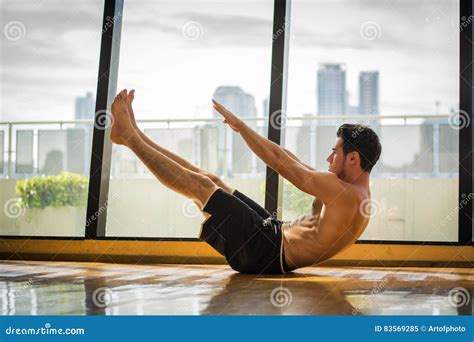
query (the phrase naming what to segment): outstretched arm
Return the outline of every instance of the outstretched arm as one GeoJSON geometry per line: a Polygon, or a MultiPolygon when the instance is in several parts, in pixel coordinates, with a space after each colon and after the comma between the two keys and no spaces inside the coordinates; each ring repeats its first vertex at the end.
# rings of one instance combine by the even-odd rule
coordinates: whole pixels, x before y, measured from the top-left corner
{"type": "Polygon", "coordinates": [[[275,163],[281,163],[288,158],[300,164],[306,169],[315,171],[315,169],[301,160],[288,150],[263,137],[250,128],[241,120],[219,103],[213,99],[214,109],[224,117],[224,122],[228,124],[235,131],[241,134],[242,137],[255,154],[267,165],[276,171],[277,170],[273,167],[275,163]]]}
{"type": "Polygon", "coordinates": [[[330,172],[320,172],[306,166],[298,159],[295,159],[282,148],[273,142],[259,135],[242,121],[224,107],[217,102],[213,100],[215,109],[224,117],[224,122],[228,124],[232,129],[240,134],[254,153],[260,158],[271,168],[298,188],[304,192],[317,197],[324,202],[328,202],[333,200],[339,196],[344,189],[335,174],[330,172]]]}
{"type": "Polygon", "coordinates": [[[288,149],[284,148],[282,149],[291,157],[296,161],[297,161],[307,168],[307,169],[315,171],[317,170],[310,165],[304,162],[291,152],[288,149]]]}

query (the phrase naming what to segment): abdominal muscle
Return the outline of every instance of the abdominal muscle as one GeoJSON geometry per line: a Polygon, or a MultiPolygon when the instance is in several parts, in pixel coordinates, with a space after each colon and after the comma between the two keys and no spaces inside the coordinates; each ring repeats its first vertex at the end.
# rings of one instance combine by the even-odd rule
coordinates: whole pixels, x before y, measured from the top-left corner
{"type": "Polygon", "coordinates": [[[296,268],[308,266],[322,262],[332,257],[352,244],[362,232],[366,225],[366,223],[362,225],[360,219],[351,217],[340,218],[340,209],[338,215],[331,215],[324,206],[320,213],[305,215],[291,222],[284,222],[283,227],[283,244],[286,263],[291,270],[296,268]],[[348,229],[340,229],[347,224],[348,220],[350,225],[348,229]]]}
{"type": "Polygon", "coordinates": [[[309,225],[311,221],[305,221],[298,224],[291,222],[285,222],[283,226],[284,241],[283,244],[285,259],[286,263],[290,269],[293,269],[310,265],[314,263],[315,259],[320,253],[316,239],[318,231],[317,225],[309,225]]]}

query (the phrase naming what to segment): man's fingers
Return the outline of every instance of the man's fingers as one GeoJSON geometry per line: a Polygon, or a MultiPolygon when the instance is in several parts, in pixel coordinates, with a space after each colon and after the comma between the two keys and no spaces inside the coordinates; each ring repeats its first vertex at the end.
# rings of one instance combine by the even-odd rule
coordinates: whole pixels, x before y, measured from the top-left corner
{"type": "MultiPolygon", "coordinates": [[[[235,116],[234,114],[229,111],[224,107],[216,101],[213,98],[212,100],[213,104],[213,108],[225,118],[229,118],[233,119],[235,116]]],[[[227,121],[224,122],[227,123],[227,121]]]]}
{"type": "Polygon", "coordinates": [[[213,108],[218,112],[222,114],[223,115],[229,115],[230,113],[229,111],[224,108],[215,106],[213,108]]]}
{"type": "Polygon", "coordinates": [[[221,108],[214,106],[213,108],[218,112],[221,114],[224,114],[224,112],[221,108]]]}
{"type": "Polygon", "coordinates": [[[212,99],[212,101],[216,107],[222,109],[222,110],[226,110],[226,109],[223,105],[216,101],[217,100],[212,99]]]}

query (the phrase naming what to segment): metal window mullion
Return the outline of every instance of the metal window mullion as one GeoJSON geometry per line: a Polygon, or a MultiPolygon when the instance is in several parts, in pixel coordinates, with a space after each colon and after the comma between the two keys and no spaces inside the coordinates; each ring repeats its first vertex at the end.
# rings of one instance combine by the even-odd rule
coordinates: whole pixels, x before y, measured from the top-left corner
{"type": "MultiPolygon", "coordinates": [[[[458,220],[458,243],[461,245],[472,245],[472,201],[468,195],[472,193],[472,170],[473,166],[472,161],[472,153],[473,149],[472,132],[473,127],[472,102],[473,83],[472,66],[473,61],[472,54],[472,34],[473,26],[469,24],[468,29],[460,30],[460,65],[459,82],[460,86],[459,119],[460,128],[459,135],[459,190],[458,205],[459,211],[458,220]],[[466,198],[468,198],[467,203],[460,203],[466,198]]],[[[468,18],[472,18],[472,1],[460,1],[460,27],[463,27],[463,22],[468,18]]]]}
{"type": "Polygon", "coordinates": [[[85,239],[92,239],[105,236],[107,208],[112,147],[111,141],[107,138],[110,132],[110,106],[116,92],[121,33],[123,6],[123,0],[105,0],[104,7],[98,77],[94,125],[90,169],[89,188],[86,219],[85,224],[85,239]]]}
{"type": "MultiPolygon", "coordinates": [[[[274,7],[271,66],[271,78],[269,104],[268,133],[268,139],[279,145],[284,143],[284,132],[286,112],[286,99],[288,64],[290,18],[291,0],[274,0],[274,7]]],[[[267,166],[266,175],[265,204],[265,208],[279,218],[281,218],[282,192],[282,180],[276,172],[267,166]]]]}

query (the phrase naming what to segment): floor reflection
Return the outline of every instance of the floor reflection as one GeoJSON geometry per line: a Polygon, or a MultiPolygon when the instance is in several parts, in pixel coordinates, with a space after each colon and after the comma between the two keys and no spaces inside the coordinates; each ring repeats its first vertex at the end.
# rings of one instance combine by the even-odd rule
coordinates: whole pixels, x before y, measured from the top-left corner
{"type": "Polygon", "coordinates": [[[338,288],[337,279],[328,280],[321,276],[321,281],[306,281],[307,275],[291,274],[284,277],[279,276],[273,277],[260,277],[254,278],[248,275],[234,274],[229,277],[229,281],[219,293],[213,295],[207,306],[200,314],[221,315],[238,315],[245,314],[268,315],[349,315],[353,313],[353,308],[338,288]]]}
{"type": "Polygon", "coordinates": [[[473,315],[474,286],[472,269],[435,268],[419,268],[313,267],[282,276],[255,276],[236,273],[226,266],[166,265],[126,265],[95,263],[49,262],[0,262],[0,300],[2,315],[214,315],[448,315],[473,315]]]}

